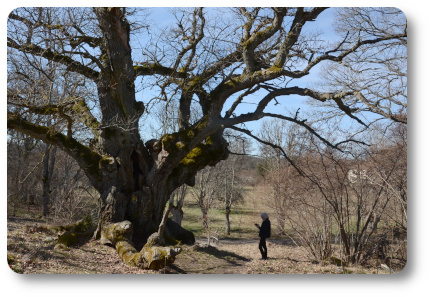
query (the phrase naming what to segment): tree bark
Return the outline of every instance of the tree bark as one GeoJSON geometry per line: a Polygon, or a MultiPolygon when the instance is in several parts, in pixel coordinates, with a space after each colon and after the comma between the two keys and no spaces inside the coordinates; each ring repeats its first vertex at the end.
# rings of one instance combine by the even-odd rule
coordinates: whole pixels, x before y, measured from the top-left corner
{"type": "Polygon", "coordinates": [[[183,217],[183,213],[182,208],[176,206],[172,208],[171,211],[173,217],[173,221],[179,225],[181,226],[182,221],[183,217]]]}
{"type": "Polygon", "coordinates": [[[226,209],[226,214],[225,212],[226,220],[226,234],[229,235],[230,235],[230,228],[231,230],[230,221],[230,209],[226,209]]]}
{"type": "Polygon", "coordinates": [[[173,221],[180,226],[182,222],[183,216],[184,213],[182,209],[185,197],[187,193],[187,185],[183,184],[185,185],[180,186],[172,195],[170,199],[169,203],[171,206],[171,212],[173,217],[173,221]],[[175,202],[176,200],[176,204],[175,206],[175,202]]]}
{"type": "Polygon", "coordinates": [[[52,148],[50,144],[46,144],[45,153],[43,160],[43,168],[42,177],[43,191],[42,198],[43,196],[42,210],[43,216],[46,217],[50,214],[51,194],[51,182],[55,164],[56,147],[52,148]]]}

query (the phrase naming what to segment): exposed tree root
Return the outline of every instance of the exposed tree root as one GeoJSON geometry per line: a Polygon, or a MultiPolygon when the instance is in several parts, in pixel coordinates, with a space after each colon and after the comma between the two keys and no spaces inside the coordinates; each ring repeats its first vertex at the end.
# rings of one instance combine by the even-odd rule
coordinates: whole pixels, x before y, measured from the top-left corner
{"type": "Polygon", "coordinates": [[[87,238],[91,237],[94,232],[95,228],[93,224],[92,216],[88,216],[83,219],[73,224],[55,227],[51,227],[51,229],[57,232],[62,233],[58,236],[56,247],[61,248],[66,248],[78,242],[79,238],[87,238]]]}
{"type": "Polygon", "coordinates": [[[123,262],[131,266],[143,269],[152,269],[157,270],[163,268],[168,264],[174,262],[176,256],[183,250],[179,247],[172,248],[168,247],[153,246],[150,244],[146,244],[139,253],[131,243],[131,240],[133,231],[132,228],[132,223],[128,221],[124,221],[122,222],[108,225],[102,228],[101,237],[101,242],[105,244],[109,243],[115,246],[119,256],[123,262]]]}

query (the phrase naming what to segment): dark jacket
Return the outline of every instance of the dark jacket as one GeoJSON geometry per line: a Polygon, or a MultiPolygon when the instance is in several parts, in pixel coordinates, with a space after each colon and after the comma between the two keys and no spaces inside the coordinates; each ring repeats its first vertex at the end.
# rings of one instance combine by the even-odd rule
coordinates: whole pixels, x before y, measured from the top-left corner
{"type": "Polygon", "coordinates": [[[260,229],[259,233],[259,237],[263,239],[268,238],[270,238],[271,232],[271,224],[269,219],[267,219],[263,221],[261,226],[260,229]]]}

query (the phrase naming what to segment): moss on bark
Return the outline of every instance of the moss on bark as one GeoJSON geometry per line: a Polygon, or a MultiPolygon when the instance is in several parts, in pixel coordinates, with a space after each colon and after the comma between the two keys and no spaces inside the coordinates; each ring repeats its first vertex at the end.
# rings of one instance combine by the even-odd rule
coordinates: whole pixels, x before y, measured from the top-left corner
{"type": "Polygon", "coordinates": [[[152,269],[157,270],[162,268],[166,265],[174,262],[175,256],[181,252],[181,248],[177,247],[174,248],[168,247],[144,246],[139,253],[131,243],[132,231],[132,224],[128,221],[123,221],[123,222],[111,224],[103,228],[102,233],[102,237],[115,246],[119,256],[123,262],[131,266],[143,269],[152,269]]]}
{"type": "Polygon", "coordinates": [[[95,229],[92,218],[89,214],[88,216],[81,220],[73,224],[54,227],[50,227],[53,232],[64,232],[58,237],[56,246],[65,248],[75,244],[78,242],[79,238],[87,238],[91,237],[95,229]]]}
{"type": "Polygon", "coordinates": [[[57,241],[57,245],[62,245],[66,247],[68,247],[77,243],[78,241],[78,237],[76,233],[71,231],[68,231],[61,235],[60,235],[57,241]]]}

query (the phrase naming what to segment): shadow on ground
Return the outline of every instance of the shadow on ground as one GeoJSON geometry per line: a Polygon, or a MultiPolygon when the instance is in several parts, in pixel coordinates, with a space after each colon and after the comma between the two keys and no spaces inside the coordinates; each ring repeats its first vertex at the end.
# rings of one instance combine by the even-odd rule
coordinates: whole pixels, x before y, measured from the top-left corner
{"type": "Polygon", "coordinates": [[[231,252],[220,250],[219,250],[215,247],[210,246],[206,246],[202,247],[200,246],[196,248],[196,251],[203,252],[211,255],[215,257],[226,261],[232,264],[238,264],[237,261],[243,261],[248,262],[252,260],[250,259],[231,252]]]}

